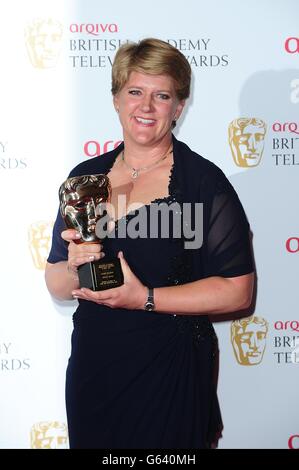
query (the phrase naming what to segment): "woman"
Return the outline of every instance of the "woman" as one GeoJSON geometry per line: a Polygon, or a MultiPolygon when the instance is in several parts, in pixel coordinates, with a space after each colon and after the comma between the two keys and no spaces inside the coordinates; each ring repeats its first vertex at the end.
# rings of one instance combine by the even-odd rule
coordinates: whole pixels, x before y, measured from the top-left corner
{"type": "MultiPolygon", "coordinates": [[[[113,232],[115,236],[108,236],[98,245],[79,245],[73,242],[80,235],[74,230],[66,230],[60,215],[54,227],[53,242],[46,270],[46,281],[50,293],[60,299],[78,298],[79,305],[74,315],[74,329],[72,337],[72,351],[67,370],[66,397],[70,442],[71,448],[209,448],[222,427],[213,375],[216,350],[216,337],[208,316],[247,308],[251,302],[253,283],[253,268],[249,243],[249,227],[239,199],[223,173],[212,163],[196,154],[172,135],[172,129],[181,114],[190,91],[191,70],[187,60],[177,49],[158,39],[146,39],[140,42],[124,45],[117,52],[112,70],[112,84],[113,102],[123,128],[123,143],[112,152],[79,164],[69,176],[103,173],[108,174],[112,187],[112,200],[116,213],[113,232]],[[202,245],[186,247],[186,231],[178,238],[172,231],[168,237],[161,236],[162,221],[158,223],[160,231],[158,237],[117,237],[118,232],[142,212],[147,214],[146,222],[150,223],[149,212],[155,206],[167,207],[174,203],[180,207],[179,215],[183,217],[185,204],[194,207],[199,202],[203,204],[203,214],[200,226],[195,227],[195,232],[202,231],[202,245]],[[99,292],[79,288],[77,269],[81,264],[104,257],[104,252],[119,256],[124,276],[124,285],[99,292]],[[138,210],[129,210],[133,202],[138,210]]],[[[183,223],[185,229],[197,221],[195,211],[192,217],[183,223]]]]}

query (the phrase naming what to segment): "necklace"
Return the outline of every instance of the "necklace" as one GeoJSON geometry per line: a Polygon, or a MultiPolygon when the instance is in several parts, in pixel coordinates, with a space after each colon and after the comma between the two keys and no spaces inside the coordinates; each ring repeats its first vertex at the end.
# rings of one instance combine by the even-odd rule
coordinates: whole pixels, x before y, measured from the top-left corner
{"type": "Polygon", "coordinates": [[[162,157],[152,164],[145,167],[135,168],[129,165],[125,160],[124,154],[124,150],[123,149],[121,158],[124,163],[131,171],[131,177],[134,179],[136,179],[139,175],[140,172],[146,170],[150,169],[159,163],[166,159],[167,156],[173,152],[173,150],[171,150],[164,155],[162,157]]]}

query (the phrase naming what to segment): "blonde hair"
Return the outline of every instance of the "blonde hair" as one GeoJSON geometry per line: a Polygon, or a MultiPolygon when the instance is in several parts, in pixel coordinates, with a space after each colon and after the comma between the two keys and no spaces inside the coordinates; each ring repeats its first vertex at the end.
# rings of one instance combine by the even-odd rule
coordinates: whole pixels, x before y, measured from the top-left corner
{"type": "Polygon", "coordinates": [[[120,91],[128,80],[129,76],[132,71],[155,75],[168,75],[173,79],[175,91],[178,99],[181,100],[188,98],[190,94],[191,68],[185,56],[177,49],[165,41],[153,38],[146,38],[137,43],[132,42],[121,46],[117,51],[112,68],[112,94],[115,95],[120,91]]]}

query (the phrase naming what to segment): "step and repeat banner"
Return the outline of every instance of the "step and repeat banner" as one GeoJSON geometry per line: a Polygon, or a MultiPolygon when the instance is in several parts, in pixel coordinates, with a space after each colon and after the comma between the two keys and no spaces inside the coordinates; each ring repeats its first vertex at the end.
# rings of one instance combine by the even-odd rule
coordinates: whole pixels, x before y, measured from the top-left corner
{"type": "Polygon", "coordinates": [[[299,2],[295,0],[208,1],[193,0],[183,3],[175,0],[142,4],[136,0],[107,2],[76,0],[9,0],[1,2],[0,27],[1,72],[0,101],[1,257],[0,391],[1,395],[0,448],[68,448],[68,437],[64,401],[64,379],[69,354],[72,317],[77,302],[56,302],[49,294],[44,283],[44,268],[51,241],[51,233],[58,207],[58,187],[77,163],[113,149],[122,139],[121,129],[112,104],[111,90],[111,65],[118,47],[129,40],[156,37],[167,41],[185,54],[193,69],[192,97],[175,131],[176,137],[222,168],[238,192],[251,225],[258,280],[254,313],[249,317],[233,321],[220,318],[215,324],[220,346],[220,368],[218,390],[224,425],[223,437],[218,448],[299,448],[298,374],[299,370],[299,303],[298,292],[299,232],[298,212],[299,204],[299,2]]]}

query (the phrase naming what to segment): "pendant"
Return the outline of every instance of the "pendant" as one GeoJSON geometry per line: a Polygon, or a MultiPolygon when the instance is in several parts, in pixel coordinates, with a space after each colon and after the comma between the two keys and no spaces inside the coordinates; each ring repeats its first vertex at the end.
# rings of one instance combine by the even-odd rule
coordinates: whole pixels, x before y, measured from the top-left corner
{"type": "Polygon", "coordinates": [[[137,178],[139,173],[138,174],[138,170],[134,170],[132,173],[132,178],[136,179],[137,178]]]}

